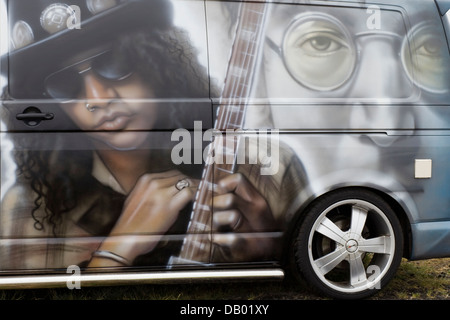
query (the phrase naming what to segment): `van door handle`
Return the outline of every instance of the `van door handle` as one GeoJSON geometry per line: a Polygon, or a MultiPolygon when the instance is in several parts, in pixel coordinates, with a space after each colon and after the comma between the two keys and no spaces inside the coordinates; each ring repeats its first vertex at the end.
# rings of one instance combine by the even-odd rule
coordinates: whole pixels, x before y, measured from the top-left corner
{"type": "Polygon", "coordinates": [[[34,121],[51,120],[54,118],[54,115],[51,113],[24,113],[20,114],[17,114],[16,117],[18,120],[25,121],[36,120],[34,121]]]}
{"type": "Polygon", "coordinates": [[[42,121],[51,120],[54,118],[54,114],[50,113],[45,113],[41,112],[38,108],[34,107],[27,107],[29,108],[25,109],[23,113],[20,113],[16,115],[16,119],[22,121],[24,121],[25,124],[29,126],[36,126],[42,121]]]}

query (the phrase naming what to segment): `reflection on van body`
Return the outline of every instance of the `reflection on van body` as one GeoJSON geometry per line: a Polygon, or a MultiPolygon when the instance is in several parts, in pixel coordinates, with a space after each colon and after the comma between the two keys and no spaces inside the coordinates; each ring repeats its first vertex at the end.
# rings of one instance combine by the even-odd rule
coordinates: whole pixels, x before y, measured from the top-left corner
{"type": "Polygon", "coordinates": [[[434,0],[384,1],[375,5],[361,1],[288,1],[270,2],[178,0],[91,1],[3,0],[1,4],[2,168],[1,174],[0,269],[4,280],[11,274],[64,273],[69,266],[77,265],[85,273],[138,270],[146,275],[155,270],[213,269],[220,272],[236,266],[278,270],[293,262],[295,269],[323,293],[336,297],[363,297],[375,293],[371,288],[392,277],[402,257],[417,259],[450,256],[449,169],[446,162],[450,157],[449,123],[450,60],[448,42],[443,26],[445,22],[434,0]]]}

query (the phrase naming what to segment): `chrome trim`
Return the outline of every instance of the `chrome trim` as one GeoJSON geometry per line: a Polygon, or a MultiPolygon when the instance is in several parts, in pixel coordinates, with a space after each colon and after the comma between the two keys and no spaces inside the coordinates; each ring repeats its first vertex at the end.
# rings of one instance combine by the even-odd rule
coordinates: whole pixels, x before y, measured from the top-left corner
{"type": "Polygon", "coordinates": [[[443,19],[446,24],[446,26],[450,28],[450,11],[449,9],[443,17],[443,19]]]}
{"type": "Polygon", "coordinates": [[[173,283],[209,281],[225,279],[226,280],[248,279],[263,280],[284,279],[284,272],[280,269],[251,269],[249,270],[230,270],[188,271],[172,271],[145,273],[140,272],[108,273],[93,273],[77,275],[72,274],[62,275],[44,275],[22,276],[0,276],[0,289],[21,289],[48,288],[67,287],[68,283],[79,281],[80,287],[118,285],[149,284],[164,284],[173,283]]]}
{"type": "Polygon", "coordinates": [[[447,39],[447,43],[449,48],[449,54],[450,52],[450,10],[449,10],[445,13],[446,14],[442,16],[442,20],[447,39]]]}

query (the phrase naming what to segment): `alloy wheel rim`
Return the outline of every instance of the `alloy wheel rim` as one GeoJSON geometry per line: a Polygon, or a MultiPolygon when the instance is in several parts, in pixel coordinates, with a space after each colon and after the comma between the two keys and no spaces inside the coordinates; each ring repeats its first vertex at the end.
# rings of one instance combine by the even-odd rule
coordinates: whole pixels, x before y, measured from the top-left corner
{"type": "Polygon", "coordinates": [[[395,249],[395,236],[391,223],[383,211],[371,203],[363,200],[355,199],[349,199],[334,204],[321,213],[314,224],[308,240],[308,253],[311,265],[316,276],[329,288],[346,293],[355,293],[367,290],[380,288],[380,281],[389,270],[393,260],[395,249]],[[347,214],[340,217],[340,211],[347,214]]]}

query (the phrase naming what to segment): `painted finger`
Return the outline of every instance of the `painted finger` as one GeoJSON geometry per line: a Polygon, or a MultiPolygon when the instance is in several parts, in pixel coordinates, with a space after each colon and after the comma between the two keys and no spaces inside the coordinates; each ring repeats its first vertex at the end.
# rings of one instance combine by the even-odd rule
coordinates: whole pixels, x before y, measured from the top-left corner
{"type": "Polygon", "coordinates": [[[221,232],[226,232],[238,230],[242,222],[243,218],[242,213],[238,210],[228,210],[226,211],[220,211],[214,212],[213,217],[213,226],[214,230],[221,232]]]}

